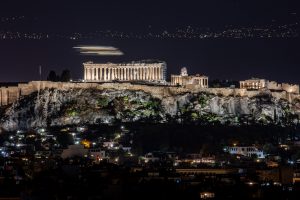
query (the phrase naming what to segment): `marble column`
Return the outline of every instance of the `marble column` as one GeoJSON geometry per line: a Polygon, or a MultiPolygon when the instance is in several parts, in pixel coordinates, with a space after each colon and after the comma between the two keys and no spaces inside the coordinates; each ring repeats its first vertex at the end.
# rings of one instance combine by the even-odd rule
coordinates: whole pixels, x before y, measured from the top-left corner
{"type": "Polygon", "coordinates": [[[132,68],[132,80],[135,80],[135,70],[136,69],[132,68]]]}
{"type": "Polygon", "coordinates": [[[131,67],[129,72],[130,76],[130,80],[133,80],[133,69],[131,67]]]}
{"type": "Polygon", "coordinates": [[[161,70],[163,70],[161,66],[159,69],[159,79],[162,80],[163,78],[163,71],[161,70]]]}
{"type": "Polygon", "coordinates": [[[95,75],[94,73],[95,77],[94,80],[98,80],[98,68],[95,68],[95,75]]]}
{"type": "Polygon", "coordinates": [[[132,68],[129,68],[128,73],[130,82],[132,79],[132,74],[131,76],[132,70],[132,68]]]}
{"type": "Polygon", "coordinates": [[[104,81],[108,80],[107,79],[107,68],[104,68],[103,75],[104,73],[104,81]]]}
{"type": "Polygon", "coordinates": [[[98,74],[99,72],[99,81],[103,80],[102,79],[102,68],[100,66],[99,70],[98,74]]]}
{"type": "Polygon", "coordinates": [[[151,80],[154,80],[154,68],[153,67],[149,68],[151,69],[151,80]]]}
{"type": "Polygon", "coordinates": [[[93,70],[94,69],[90,68],[90,80],[94,79],[93,78],[93,70]]]}
{"type": "Polygon", "coordinates": [[[150,68],[147,68],[147,80],[150,80],[150,74],[151,76],[150,72],[151,74],[150,69],[150,68]]]}
{"type": "Polygon", "coordinates": [[[124,68],[123,80],[126,81],[126,68],[124,68]]]}
{"type": "Polygon", "coordinates": [[[158,73],[159,76],[159,80],[161,80],[161,67],[158,67],[158,69],[159,75],[158,73]]]}
{"type": "Polygon", "coordinates": [[[96,72],[96,79],[98,82],[99,79],[98,68],[95,68],[96,72]]]}
{"type": "Polygon", "coordinates": [[[140,80],[140,68],[137,68],[136,70],[137,76],[137,80],[140,80]]]}
{"type": "Polygon", "coordinates": [[[161,69],[162,68],[158,67],[158,79],[161,80],[161,69]]]}
{"type": "Polygon", "coordinates": [[[91,76],[91,80],[94,80],[94,68],[92,68],[91,73],[92,73],[91,76]]]}
{"type": "Polygon", "coordinates": [[[124,68],[121,68],[121,79],[123,82],[124,78],[124,68]]]}
{"type": "Polygon", "coordinates": [[[139,69],[137,68],[135,68],[135,75],[137,81],[139,78],[139,69]]]}
{"type": "Polygon", "coordinates": [[[131,80],[136,80],[135,74],[136,76],[135,69],[134,67],[132,70],[132,75],[133,79],[131,80]]]}
{"type": "Polygon", "coordinates": [[[126,82],[127,78],[127,68],[124,68],[124,79],[126,82]]]}
{"type": "Polygon", "coordinates": [[[110,79],[107,79],[111,81],[113,79],[111,78],[112,72],[112,68],[109,68],[109,72],[108,77],[110,79]]]}
{"type": "Polygon", "coordinates": [[[99,80],[103,81],[101,80],[103,80],[103,75],[102,74],[103,68],[100,68],[100,76],[99,80]]]}
{"type": "Polygon", "coordinates": [[[152,80],[155,80],[155,67],[152,67],[152,80]]]}
{"type": "Polygon", "coordinates": [[[94,79],[92,80],[97,80],[98,76],[97,77],[98,68],[94,68],[93,71],[94,79]]]}
{"type": "Polygon", "coordinates": [[[99,70],[98,66],[96,69],[95,67],[96,75],[96,79],[98,82],[99,78],[99,73],[97,72],[99,72],[98,68],[99,70]]]}
{"type": "Polygon", "coordinates": [[[124,71],[123,79],[125,82],[127,78],[126,74],[127,75],[126,73],[127,69],[125,66],[124,71]]]}
{"type": "Polygon", "coordinates": [[[127,80],[130,80],[130,68],[127,68],[127,80]]]}
{"type": "Polygon", "coordinates": [[[114,80],[113,76],[114,70],[114,68],[111,68],[110,80],[114,80]]]}

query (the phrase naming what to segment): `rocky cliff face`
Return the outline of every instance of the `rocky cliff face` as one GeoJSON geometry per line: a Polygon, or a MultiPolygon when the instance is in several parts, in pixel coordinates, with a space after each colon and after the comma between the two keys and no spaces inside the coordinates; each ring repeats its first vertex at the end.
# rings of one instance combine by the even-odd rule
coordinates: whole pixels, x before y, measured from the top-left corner
{"type": "Polygon", "coordinates": [[[71,90],[45,89],[39,93],[35,93],[25,97],[7,108],[2,108],[1,120],[0,125],[3,130],[9,131],[39,127],[56,126],[61,126],[75,124],[89,124],[112,123],[119,121],[124,122],[156,122],[161,123],[172,122],[179,123],[224,124],[239,125],[245,123],[261,123],[266,124],[271,123],[278,124],[283,126],[298,123],[298,116],[297,114],[300,109],[300,104],[297,100],[290,104],[285,100],[273,98],[270,93],[263,93],[251,98],[247,97],[219,96],[207,93],[198,93],[194,94],[188,93],[166,97],[161,99],[155,98],[150,94],[142,91],[120,90],[73,89],[71,90]]]}

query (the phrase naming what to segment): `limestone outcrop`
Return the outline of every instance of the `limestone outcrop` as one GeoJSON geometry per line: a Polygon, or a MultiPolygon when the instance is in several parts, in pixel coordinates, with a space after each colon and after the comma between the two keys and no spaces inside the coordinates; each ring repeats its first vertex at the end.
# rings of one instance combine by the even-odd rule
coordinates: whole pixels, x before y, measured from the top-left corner
{"type": "Polygon", "coordinates": [[[291,101],[278,97],[267,91],[256,93],[252,95],[230,94],[226,95],[221,93],[203,90],[189,92],[183,89],[167,89],[151,91],[146,89],[106,88],[74,88],[68,89],[46,88],[22,97],[10,105],[1,107],[1,116],[0,126],[3,131],[14,131],[20,129],[28,129],[40,127],[73,125],[94,124],[124,122],[146,122],[171,123],[224,124],[232,125],[249,124],[277,124],[283,126],[288,126],[298,123],[298,115],[300,111],[300,101],[296,98],[291,101]]]}

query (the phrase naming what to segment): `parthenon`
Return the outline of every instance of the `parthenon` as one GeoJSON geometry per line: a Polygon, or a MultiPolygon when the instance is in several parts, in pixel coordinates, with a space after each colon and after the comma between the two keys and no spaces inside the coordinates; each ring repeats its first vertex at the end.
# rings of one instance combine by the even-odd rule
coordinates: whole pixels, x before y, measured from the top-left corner
{"type": "Polygon", "coordinates": [[[90,62],[84,63],[84,82],[98,82],[121,81],[139,81],[160,82],[164,82],[166,79],[166,63],[161,61],[138,61],[140,62],[122,63],[109,63],[101,64],[90,62]]]}

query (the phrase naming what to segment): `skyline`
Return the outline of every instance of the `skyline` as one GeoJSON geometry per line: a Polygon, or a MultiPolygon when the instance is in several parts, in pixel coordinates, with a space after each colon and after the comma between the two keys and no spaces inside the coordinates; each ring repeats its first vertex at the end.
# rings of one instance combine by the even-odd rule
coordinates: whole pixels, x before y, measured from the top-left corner
{"type": "Polygon", "coordinates": [[[65,69],[69,69],[72,73],[74,79],[83,78],[83,63],[87,61],[102,62],[126,62],[134,60],[157,59],[167,61],[168,77],[172,74],[177,74],[182,67],[187,67],[192,74],[198,73],[207,75],[212,79],[218,79],[241,80],[256,77],[283,82],[300,83],[298,76],[300,72],[299,46],[299,8],[296,1],[283,2],[279,1],[243,1],[235,0],[225,2],[215,1],[205,2],[171,3],[167,1],[161,2],[142,3],[136,2],[132,3],[116,1],[106,2],[56,2],[36,3],[26,2],[17,3],[5,2],[1,8],[0,23],[0,58],[2,62],[1,67],[0,82],[12,82],[39,80],[38,66],[43,66],[43,76],[45,80],[50,70],[54,70],[59,73],[65,69]],[[72,48],[85,45],[111,46],[120,50],[125,55],[114,57],[82,56],[72,48]]]}

